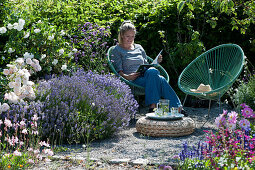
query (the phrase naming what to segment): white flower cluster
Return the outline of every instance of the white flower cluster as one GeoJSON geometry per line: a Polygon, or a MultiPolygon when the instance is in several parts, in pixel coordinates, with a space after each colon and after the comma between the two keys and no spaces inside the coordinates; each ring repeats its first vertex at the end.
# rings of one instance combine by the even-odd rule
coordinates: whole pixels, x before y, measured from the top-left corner
{"type": "Polygon", "coordinates": [[[7,27],[9,30],[14,29],[19,30],[17,31],[21,31],[23,28],[25,24],[25,20],[21,19],[19,19],[17,24],[17,22],[13,23],[15,24],[8,23],[7,27]]]}
{"type": "Polygon", "coordinates": [[[12,103],[16,103],[26,98],[32,100],[35,98],[35,94],[33,88],[34,83],[31,81],[29,81],[29,77],[31,76],[31,73],[36,72],[41,70],[41,67],[38,60],[36,59],[30,58],[34,55],[25,52],[24,56],[25,60],[23,58],[19,58],[15,60],[14,64],[7,64],[7,67],[9,67],[9,69],[4,69],[3,74],[7,76],[8,76],[9,81],[10,81],[8,85],[12,90],[13,88],[13,92],[7,93],[5,95],[5,99],[12,103]],[[30,65],[32,69],[28,70],[26,68],[27,65],[30,65]]]}
{"type": "MultiPolygon", "coordinates": [[[[8,111],[10,107],[8,107],[10,106],[6,103],[1,104],[0,102],[0,115],[3,111],[4,112],[8,111]]],[[[0,123],[0,125],[1,125],[1,124],[0,123]]]]}

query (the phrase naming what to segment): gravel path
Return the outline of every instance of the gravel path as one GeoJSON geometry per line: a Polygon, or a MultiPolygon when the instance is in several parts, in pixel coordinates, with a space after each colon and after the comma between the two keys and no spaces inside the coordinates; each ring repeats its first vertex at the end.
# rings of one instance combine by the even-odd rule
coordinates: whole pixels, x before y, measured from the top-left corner
{"type": "MultiPolygon", "coordinates": [[[[213,103],[211,108],[210,117],[207,122],[208,108],[196,108],[186,107],[184,108],[187,112],[189,116],[195,121],[196,125],[195,132],[190,135],[181,137],[151,137],[145,136],[137,132],[134,124],[131,125],[117,134],[111,138],[105,140],[92,142],[89,146],[85,147],[82,145],[77,145],[67,146],[69,149],[69,151],[57,153],[56,157],[60,156],[80,160],[80,164],[84,159],[85,161],[89,155],[90,160],[95,160],[98,164],[95,166],[99,168],[110,169],[125,169],[126,164],[120,164],[124,167],[117,166],[116,168],[110,167],[109,162],[118,161],[129,162],[136,161],[140,161],[139,164],[148,164],[156,165],[164,163],[170,165],[172,165],[176,163],[173,157],[179,154],[182,149],[182,144],[187,141],[189,146],[191,147],[194,145],[196,146],[199,141],[204,141],[206,135],[202,130],[215,130],[214,120],[218,115],[222,113],[222,109],[231,110],[227,105],[223,105],[221,111],[219,108],[217,103],[213,103]],[[205,125],[202,127],[203,123],[205,125]]],[[[137,116],[137,119],[145,115],[148,108],[143,108],[137,116]]],[[[80,169],[87,169],[82,167],[79,163],[80,169]]],[[[138,168],[133,166],[131,167],[135,169],[140,169],[138,168]]],[[[74,168],[71,165],[69,169],[74,168]]],[[[127,169],[131,169],[130,165],[127,169]]],[[[62,166],[64,165],[62,162],[62,166]]]]}

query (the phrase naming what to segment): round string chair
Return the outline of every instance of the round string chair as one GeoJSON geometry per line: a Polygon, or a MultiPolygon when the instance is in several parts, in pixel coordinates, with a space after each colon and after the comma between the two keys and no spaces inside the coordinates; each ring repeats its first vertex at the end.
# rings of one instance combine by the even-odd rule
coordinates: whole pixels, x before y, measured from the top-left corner
{"type": "Polygon", "coordinates": [[[178,86],[186,95],[184,102],[185,102],[187,95],[195,96],[199,98],[206,99],[210,100],[209,106],[208,117],[209,117],[210,108],[211,100],[215,100],[219,100],[219,107],[220,105],[220,99],[224,94],[232,85],[240,74],[242,70],[244,64],[245,58],[244,53],[241,47],[235,44],[222,44],[211,49],[202,54],[195,59],[183,70],[178,79],[178,86]],[[205,91],[191,90],[196,89],[202,84],[209,86],[211,90],[205,91]]]}
{"type": "MultiPolygon", "coordinates": [[[[108,49],[107,56],[108,64],[112,72],[121,79],[121,81],[125,82],[131,89],[132,93],[136,96],[145,95],[145,88],[134,83],[133,82],[126,79],[119,75],[115,69],[114,66],[111,61],[111,51],[113,50],[114,46],[113,46],[108,49]]],[[[162,75],[167,81],[168,83],[169,81],[169,76],[165,69],[160,65],[156,68],[160,71],[160,75],[162,75]]],[[[150,63],[154,60],[148,56],[147,55],[147,61],[150,63]]]]}

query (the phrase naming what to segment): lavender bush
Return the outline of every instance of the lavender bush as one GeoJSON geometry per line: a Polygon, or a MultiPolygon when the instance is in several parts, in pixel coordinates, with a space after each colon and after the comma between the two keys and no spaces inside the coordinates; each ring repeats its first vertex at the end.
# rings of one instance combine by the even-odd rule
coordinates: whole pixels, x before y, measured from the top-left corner
{"type": "Polygon", "coordinates": [[[78,64],[84,68],[84,70],[94,70],[100,72],[108,72],[107,65],[107,59],[105,55],[108,48],[107,43],[109,39],[110,35],[110,28],[109,26],[105,27],[102,27],[96,24],[95,24],[88,22],[82,25],[78,25],[78,28],[75,28],[70,34],[70,38],[72,50],[74,54],[74,61],[78,64]]]}
{"type": "Polygon", "coordinates": [[[44,137],[49,137],[51,142],[70,142],[68,143],[89,141],[95,139],[101,139],[109,136],[121,129],[129,124],[130,119],[136,112],[138,105],[131,92],[130,88],[119,80],[111,75],[101,75],[94,73],[91,71],[87,72],[79,70],[71,76],[64,76],[39,83],[37,97],[43,104],[43,112],[41,115],[41,129],[42,127],[41,135],[44,137]]]}

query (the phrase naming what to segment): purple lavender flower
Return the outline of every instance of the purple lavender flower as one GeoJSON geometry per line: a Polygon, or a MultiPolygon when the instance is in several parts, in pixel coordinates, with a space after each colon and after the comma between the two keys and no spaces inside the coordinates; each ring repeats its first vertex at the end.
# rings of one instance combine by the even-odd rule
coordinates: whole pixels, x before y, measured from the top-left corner
{"type": "Polygon", "coordinates": [[[95,138],[104,138],[111,135],[121,129],[128,125],[131,118],[136,112],[138,105],[128,86],[117,78],[109,74],[101,75],[94,73],[91,71],[86,72],[79,70],[71,76],[64,76],[47,81],[39,84],[38,91],[38,95],[44,106],[42,109],[44,114],[42,117],[42,126],[47,128],[42,131],[43,136],[58,139],[64,141],[85,141],[87,133],[90,133],[90,139],[95,138]],[[62,136],[58,136],[57,130],[62,132],[62,136]],[[73,139],[70,139],[70,134],[73,134],[73,139]],[[48,87],[46,91],[44,87],[48,87]],[[81,132],[85,132],[82,135],[81,132]]]}

